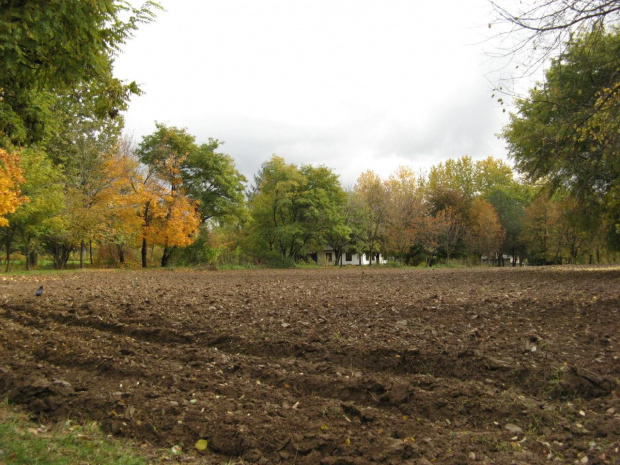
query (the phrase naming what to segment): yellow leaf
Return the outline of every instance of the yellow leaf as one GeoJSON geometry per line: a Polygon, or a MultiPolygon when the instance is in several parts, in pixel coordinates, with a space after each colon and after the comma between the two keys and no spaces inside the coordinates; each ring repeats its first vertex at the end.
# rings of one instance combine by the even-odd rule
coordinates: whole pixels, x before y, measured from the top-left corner
{"type": "Polygon", "coordinates": [[[195,447],[197,450],[201,451],[206,449],[208,445],[208,441],[204,439],[201,439],[196,442],[195,447]]]}

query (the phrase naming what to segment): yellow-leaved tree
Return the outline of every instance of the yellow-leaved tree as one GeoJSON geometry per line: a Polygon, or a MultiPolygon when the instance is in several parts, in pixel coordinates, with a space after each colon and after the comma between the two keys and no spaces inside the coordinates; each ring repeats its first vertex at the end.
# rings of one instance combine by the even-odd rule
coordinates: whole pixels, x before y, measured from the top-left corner
{"type": "Polygon", "coordinates": [[[28,199],[21,195],[20,184],[24,182],[23,174],[19,164],[19,156],[14,153],[10,153],[0,147],[0,227],[8,226],[8,221],[5,217],[5,215],[15,212],[18,206],[28,199]]]}
{"type": "Polygon", "coordinates": [[[158,125],[156,133],[144,137],[137,152],[140,160],[145,166],[145,172],[134,185],[135,192],[141,199],[139,213],[142,223],[142,266],[146,268],[148,244],[163,246],[162,266],[167,266],[174,247],[186,246],[193,243],[201,221],[198,209],[198,202],[191,200],[187,195],[182,174],[183,163],[191,152],[196,149],[193,137],[182,130],[158,125]]]}

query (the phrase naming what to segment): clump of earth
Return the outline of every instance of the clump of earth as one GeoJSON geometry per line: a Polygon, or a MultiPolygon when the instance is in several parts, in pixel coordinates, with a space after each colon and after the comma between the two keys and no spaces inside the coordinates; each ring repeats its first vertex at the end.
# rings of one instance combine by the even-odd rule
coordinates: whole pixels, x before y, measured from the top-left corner
{"type": "Polygon", "coordinates": [[[375,269],[358,267],[309,270],[210,272],[206,271],[95,271],[0,277],[0,395],[25,408],[37,422],[98,421],[107,434],[133,439],[153,459],[174,448],[173,461],[209,464],[229,463],[358,465],[365,464],[534,464],[561,463],[620,464],[620,270],[616,268],[555,267],[541,268],[452,270],[375,269]],[[34,296],[42,284],[43,295],[34,296]]]}

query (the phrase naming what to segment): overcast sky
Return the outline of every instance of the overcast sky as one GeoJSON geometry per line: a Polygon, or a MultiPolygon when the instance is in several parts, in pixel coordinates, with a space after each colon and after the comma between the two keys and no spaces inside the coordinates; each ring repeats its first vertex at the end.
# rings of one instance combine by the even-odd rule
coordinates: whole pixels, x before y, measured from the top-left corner
{"type": "Polygon", "coordinates": [[[489,72],[499,67],[486,54],[491,8],[487,0],[444,0],[437,2],[399,0],[159,0],[164,8],[153,23],[141,26],[116,61],[115,73],[118,78],[138,81],[146,95],[134,98],[126,115],[126,131],[137,141],[155,130],[155,121],[187,129],[201,143],[212,137],[226,142],[220,150],[234,157],[238,169],[250,179],[274,153],[295,164],[323,164],[334,169],[345,187],[352,186],[360,173],[370,168],[386,179],[399,165],[407,165],[419,171],[446,159],[469,155],[475,159],[492,157],[506,158],[505,143],[496,136],[508,119],[492,96],[489,72]]]}

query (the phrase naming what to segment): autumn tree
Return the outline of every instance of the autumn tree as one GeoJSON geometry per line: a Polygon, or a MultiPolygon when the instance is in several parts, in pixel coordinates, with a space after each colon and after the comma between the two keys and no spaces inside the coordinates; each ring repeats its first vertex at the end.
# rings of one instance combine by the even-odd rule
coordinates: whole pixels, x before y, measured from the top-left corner
{"type": "Polygon", "coordinates": [[[466,240],[469,250],[480,258],[480,260],[485,255],[490,262],[494,256],[500,260],[501,248],[505,233],[503,229],[498,215],[490,202],[481,197],[477,197],[472,203],[470,218],[470,223],[466,233],[466,240]]]}
{"type": "Polygon", "coordinates": [[[406,167],[400,167],[384,183],[389,201],[387,210],[386,233],[385,232],[387,250],[395,257],[404,260],[414,247],[421,242],[423,231],[425,224],[424,218],[428,213],[428,205],[424,198],[424,193],[419,181],[412,170],[406,167]]]}
{"type": "Polygon", "coordinates": [[[445,254],[449,264],[450,259],[463,239],[466,229],[466,225],[465,221],[459,212],[454,207],[449,206],[437,212],[428,223],[428,227],[433,240],[445,254]]]}
{"type": "Polygon", "coordinates": [[[142,220],[142,266],[147,267],[147,252],[149,243],[163,246],[162,266],[167,266],[174,247],[191,245],[200,223],[200,218],[197,203],[188,197],[182,171],[184,162],[196,148],[194,137],[182,129],[157,124],[157,129],[153,134],[145,136],[139,146],[137,152],[140,161],[147,169],[138,182],[134,182],[134,191],[143,198],[139,216],[142,220]]]}
{"type": "Polygon", "coordinates": [[[27,197],[28,201],[19,206],[16,211],[9,216],[9,225],[5,228],[4,243],[7,253],[7,272],[10,265],[9,256],[11,249],[16,242],[22,247],[26,260],[26,264],[28,271],[36,262],[37,253],[41,251],[44,238],[54,217],[62,213],[65,207],[65,184],[63,174],[59,168],[53,165],[45,153],[39,150],[29,149],[22,151],[20,165],[25,174],[25,180],[21,187],[23,195],[27,197]]]}
{"type": "Polygon", "coordinates": [[[457,159],[450,159],[437,165],[432,166],[425,184],[426,189],[431,194],[436,191],[452,191],[459,192],[466,201],[470,201],[476,196],[485,194],[497,187],[510,185],[514,183],[513,170],[500,159],[496,159],[492,157],[475,161],[470,156],[464,156],[457,159]]]}
{"type": "Polygon", "coordinates": [[[27,200],[21,195],[20,186],[24,181],[23,175],[23,171],[19,164],[19,159],[18,155],[14,153],[10,153],[5,150],[0,148],[0,227],[8,226],[8,221],[4,216],[15,211],[20,204],[27,200]]]}
{"type": "Polygon", "coordinates": [[[385,234],[389,212],[389,193],[385,185],[377,174],[368,169],[359,176],[354,187],[357,203],[359,208],[356,217],[357,225],[356,229],[358,234],[357,241],[359,247],[370,256],[369,265],[372,265],[372,257],[381,252],[381,249],[385,241],[385,234]]]}

